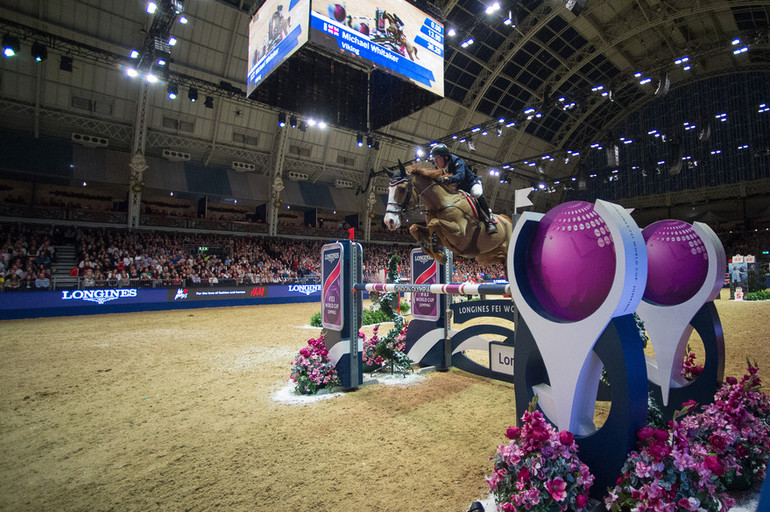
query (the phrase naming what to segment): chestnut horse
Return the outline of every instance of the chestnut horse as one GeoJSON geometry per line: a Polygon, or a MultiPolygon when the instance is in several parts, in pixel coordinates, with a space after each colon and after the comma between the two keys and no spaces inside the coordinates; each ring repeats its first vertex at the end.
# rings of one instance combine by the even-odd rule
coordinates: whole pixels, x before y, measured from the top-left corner
{"type": "Polygon", "coordinates": [[[414,224],[410,228],[410,233],[416,240],[424,252],[443,264],[446,258],[435,242],[434,235],[439,243],[450,250],[456,255],[468,258],[475,258],[480,264],[506,263],[507,254],[513,225],[511,219],[504,215],[496,214],[498,233],[488,235],[484,223],[474,214],[474,210],[466,196],[458,192],[455,185],[436,183],[435,179],[442,176],[442,171],[438,169],[428,169],[411,166],[408,171],[400,165],[400,174],[393,173],[389,187],[387,207],[384,222],[391,231],[400,228],[403,211],[420,207],[425,208],[426,226],[414,224]]]}

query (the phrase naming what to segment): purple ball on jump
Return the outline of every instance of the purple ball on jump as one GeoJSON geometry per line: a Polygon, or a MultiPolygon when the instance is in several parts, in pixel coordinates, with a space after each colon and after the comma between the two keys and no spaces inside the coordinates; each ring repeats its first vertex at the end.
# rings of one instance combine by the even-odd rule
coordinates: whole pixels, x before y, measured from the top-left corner
{"type": "Polygon", "coordinates": [[[683,303],[692,298],[702,286],[706,278],[708,269],[708,255],[703,241],[690,224],[679,220],[662,220],[647,226],[642,232],[646,244],[648,260],[648,279],[643,299],[659,305],[675,305],[683,303]]]}
{"type": "Polygon", "coordinates": [[[616,265],[615,249],[612,237],[605,221],[594,209],[594,204],[582,201],[571,201],[558,206],[546,213],[539,223],[536,233],[530,243],[528,254],[528,277],[535,296],[545,310],[559,319],[570,321],[582,320],[594,313],[605,300],[613,284],[616,265]]]}
{"type": "Polygon", "coordinates": [[[345,7],[340,4],[330,3],[328,6],[328,12],[329,18],[334,19],[338,22],[344,22],[346,15],[345,7]]]}

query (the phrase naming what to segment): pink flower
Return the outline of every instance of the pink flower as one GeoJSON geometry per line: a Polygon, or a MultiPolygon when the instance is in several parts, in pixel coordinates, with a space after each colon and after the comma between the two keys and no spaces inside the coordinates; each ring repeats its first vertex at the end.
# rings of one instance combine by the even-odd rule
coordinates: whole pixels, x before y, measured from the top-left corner
{"type": "Polygon", "coordinates": [[[588,502],[588,498],[585,494],[581,494],[576,497],[576,499],[575,503],[578,509],[584,509],[588,502]]]}
{"type": "Polygon", "coordinates": [[[667,441],[669,437],[669,433],[667,430],[663,429],[655,429],[654,432],[654,436],[657,441],[663,442],[667,441]]]}
{"type": "Polygon", "coordinates": [[[530,479],[530,472],[528,468],[524,467],[522,467],[519,471],[517,476],[519,481],[525,483],[529,481],[530,479]]]}
{"type": "Polygon", "coordinates": [[[503,504],[502,508],[503,512],[517,512],[517,510],[515,506],[511,503],[507,502],[503,504]]]}
{"type": "Polygon", "coordinates": [[[563,501],[566,497],[567,494],[565,490],[566,488],[566,482],[562,478],[558,477],[556,479],[550,480],[546,482],[546,487],[549,492],[555,501],[563,501]]]}
{"type": "Polygon", "coordinates": [[[506,430],[506,432],[505,436],[509,439],[515,439],[519,437],[521,430],[519,427],[511,426],[506,430]]]}
{"type": "Polygon", "coordinates": [[[564,430],[566,431],[561,431],[559,434],[559,439],[562,445],[569,446],[571,446],[574,442],[574,436],[571,432],[564,430]]]}
{"type": "Polygon", "coordinates": [[[729,385],[735,385],[738,383],[737,378],[736,378],[732,376],[728,376],[725,380],[729,385]]]}

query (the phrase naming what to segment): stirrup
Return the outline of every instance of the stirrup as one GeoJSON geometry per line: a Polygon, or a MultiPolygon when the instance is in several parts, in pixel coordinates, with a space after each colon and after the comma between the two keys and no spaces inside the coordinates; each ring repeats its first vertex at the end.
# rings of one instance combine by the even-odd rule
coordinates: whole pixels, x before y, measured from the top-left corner
{"type": "Polygon", "coordinates": [[[493,221],[490,221],[486,222],[486,230],[488,234],[494,234],[498,232],[498,230],[493,221]]]}

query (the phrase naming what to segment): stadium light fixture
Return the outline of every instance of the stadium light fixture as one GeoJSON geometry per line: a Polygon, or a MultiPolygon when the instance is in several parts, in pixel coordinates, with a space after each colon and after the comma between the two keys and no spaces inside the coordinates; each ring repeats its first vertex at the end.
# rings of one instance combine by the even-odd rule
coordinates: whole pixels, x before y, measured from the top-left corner
{"type": "Polygon", "coordinates": [[[34,42],[31,48],[31,53],[36,63],[37,62],[41,62],[47,59],[48,54],[47,47],[40,42],[34,42]]]}
{"type": "Polygon", "coordinates": [[[20,43],[18,38],[7,33],[3,38],[2,42],[3,44],[3,55],[6,57],[12,57],[19,53],[20,49],[20,43]]]}

